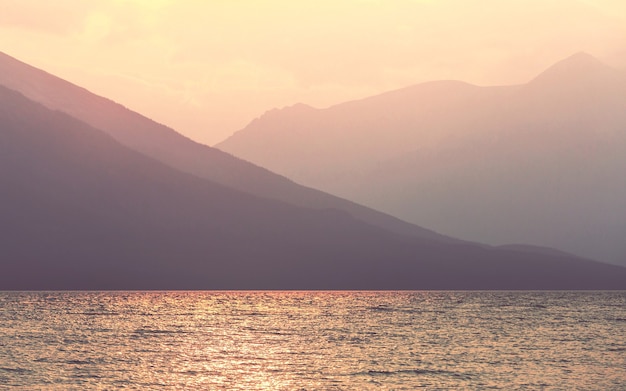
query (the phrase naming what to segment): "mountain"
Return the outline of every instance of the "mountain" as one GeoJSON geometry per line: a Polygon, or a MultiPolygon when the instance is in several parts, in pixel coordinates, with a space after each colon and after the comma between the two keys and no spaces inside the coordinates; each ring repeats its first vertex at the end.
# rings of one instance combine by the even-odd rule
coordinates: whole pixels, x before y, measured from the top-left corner
{"type": "Polygon", "coordinates": [[[588,54],[578,53],[554,65],[525,85],[481,87],[455,81],[430,82],[323,109],[300,106],[270,111],[215,147],[226,151],[302,183],[363,204],[411,222],[416,222],[448,235],[491,244],[524,243],[557,248],[583,256],[626,265],[626,182],[622,173],[626,167],[626,74],[607,66],[588,54]]]}
{"type": "Polygon", "coordinates": [[[167,127],[157,123],[110,100],[96,95],[80,87],[31,66],[0,52],[0,84],[17,91],[51,109],[62,111],[105,132],[122,144],[184,172],[259,196],[280,200],[298,206],[319,209],[335,209],[345,211],[363,221],[397,233],[449,242],[459,242],[454,239],[337,197],[299,185],[284,177],[216,149],[197,143],[167,127]]]}
{"type": "Polygon", "coordinates": [[[396,234],[362,222],[341,211],[307,209],[249,194],[182,172],[124,146],[107,134],[62,112],[50,110],[7,88],[0,87],[0,242],[2,246],[0,290],[15,289],[626,289],[626,268],[586,260],[561,253],[492,248],[464,243],[454,244],[396,234]]]}

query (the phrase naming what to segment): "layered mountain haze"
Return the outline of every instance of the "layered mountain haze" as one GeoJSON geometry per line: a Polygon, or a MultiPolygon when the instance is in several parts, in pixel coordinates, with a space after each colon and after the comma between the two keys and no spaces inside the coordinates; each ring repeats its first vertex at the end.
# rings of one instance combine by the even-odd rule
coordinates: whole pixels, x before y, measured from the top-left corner
{"type": "Polygon", "coordinates": [[[0,87],[0,180],[3,185],[0,206],[3,272],[0,276],[0,289],[626,289],[626,269],[582,259],[556,252],[519,249],[496,249],[470,244],[453,244],[395,234],[364,223],[343,212],[306,209],[251,195],[176,170],[122,145],[101,131],[58,111],[52,111],[14,91],[0,87]]]}
{"type": "Polygon", "coordinates": [[[95,95],[80,87],[31,66],[0,52],[0,84],[17,91],[51,109],[65,112],[105,132],[124,145],[177,169],[224,185],[260,196],[283,201],[294,205],[318,209],[335,209],[342,210],[366,222],[397,233],[449,242],[459,241],[337,197],[299,185],[284,177],[216,149],[197,143],[169,128],[155,122],[108,99],[95,95]]]}
{"type": "Polygon", "coordinates": [[[604,261],[626,264],[626,182],[623,175],[626,164],[626,74],[603,64],[589,54],[579,53],[556,64],[525,85],[481,87],[455,81],[430,82],[323,109],[316,109],[302,105],[271,111],[221,143],[217,147],[302,183],[363,204],[450,235],[492,244],[523,243],[553,247],[604,261]]]}

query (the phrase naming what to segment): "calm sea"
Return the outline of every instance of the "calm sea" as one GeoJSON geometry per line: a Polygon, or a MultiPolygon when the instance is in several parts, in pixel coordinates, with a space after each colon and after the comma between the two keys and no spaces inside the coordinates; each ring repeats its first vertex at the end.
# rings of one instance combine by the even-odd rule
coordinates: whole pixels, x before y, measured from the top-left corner
{"type": "Polygon", "coordinates": [[[490,389],[626,390],[626,292],[4,292],[0,292],[0,389],[47,390],[105,390],[112,389],[165,390],[355,390],[490,389]]]}

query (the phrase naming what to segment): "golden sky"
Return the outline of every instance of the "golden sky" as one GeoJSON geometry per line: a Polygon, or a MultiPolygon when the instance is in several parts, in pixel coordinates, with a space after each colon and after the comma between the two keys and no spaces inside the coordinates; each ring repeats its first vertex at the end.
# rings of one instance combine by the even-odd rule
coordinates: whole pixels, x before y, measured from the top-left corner
{"type": "Polygon", "coordinates": [[[125,105],[204,143],[215,144],[267,110],[300,102],[321,107],[425,81],[440,79],[458,79],[481,85],[523,83],[554,62],[580,51],[585,51],[616,67],[626,68],[626,0],[263,0],[0,0],[0,50],[125,105]]]}

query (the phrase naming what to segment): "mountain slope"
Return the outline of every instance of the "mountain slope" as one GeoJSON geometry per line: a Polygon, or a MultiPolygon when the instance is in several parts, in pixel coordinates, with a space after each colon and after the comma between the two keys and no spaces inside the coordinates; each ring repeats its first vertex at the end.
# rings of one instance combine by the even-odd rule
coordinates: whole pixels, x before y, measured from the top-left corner
{"type": "Polygon", "coordinates": [[[279,200],[298,206],[320,209],[336,209],[345,211],[366,222],[397,233],[451,242],[456,240],[376,211],[319,191],[299,185],[286,178],[211,147],[199,144],[170,129],[107,99],[93,94],[86,90],[26,64],[0,52],[0,84],[17,91],[49,108],[65,112],[107,133],[124,145],[182,171],[256,195],[279,200]]]}
{"type": "Polygon", "coordinates": [[[309,108],[306,112],[289,108],[269,113],[216,146],[297,181],[454,236],[492,244],[523,243],[553,247],[597,259],[626,264],[626,202],[626,182],[622,177],[626,164],[626,75],[603,64],[591,56],[579,53],[558,63],[525,85],[497,87],[479,87],[451,81],[427,83],[319,110],[309,108]]]}
{"type": "Polygon", "coordinates": [[[13,91],[0,86],[0,181],[3,185],[0,201],[0,239],[2,247],[0,289],[626,289],[626,269],[560,254],[486,248],[468,244],[449,244],[399,235],[362,223],[344,212],[306,209],[254,196],[180,172],[123,146],[104,133],[60,112],[53,112],[13,91]]]}

